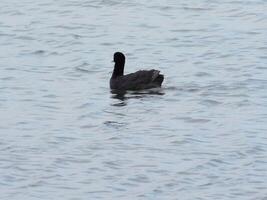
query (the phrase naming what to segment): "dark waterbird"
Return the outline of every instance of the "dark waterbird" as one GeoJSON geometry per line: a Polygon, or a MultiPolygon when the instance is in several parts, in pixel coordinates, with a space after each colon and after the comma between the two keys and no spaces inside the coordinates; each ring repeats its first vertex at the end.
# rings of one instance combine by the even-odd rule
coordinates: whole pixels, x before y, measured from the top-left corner
{"type": "Polygon", "coordinates": [[[164,79],[164,77],[160,72],[160,71],[152,69],[150,70],[141,70],[134,73],[132,73],[125,75],[124,74],[125,57],[123,53],[119,52],[115,52],[114,55],[113,62],[114,60],[115,64],[112,76],[110,80],[110,87],[111,89],[120,90],[139,90],[160,87],[164,79]]]}

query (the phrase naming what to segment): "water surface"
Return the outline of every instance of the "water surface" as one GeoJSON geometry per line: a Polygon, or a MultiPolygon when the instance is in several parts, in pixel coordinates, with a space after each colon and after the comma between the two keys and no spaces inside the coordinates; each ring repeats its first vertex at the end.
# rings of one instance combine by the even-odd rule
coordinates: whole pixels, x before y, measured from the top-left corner
{"type": "Polygon", "coordinates": [[[1,0],[0,7],[0,163],[0,200],[21,199],[64,199],[68,200],[87,199],[164,199],[168,200],[223,199],[262,200],[267,198],[267,78],[267,29],[266,0],[183,1],[165,0],[161,1],[75,0],[42,1],[24,0],[1,0]],[[114,51],[123,51],[127,58],[125,72],[129,73],[141,69],[156,68],[166,75],[162,89],[150,91],[130,92],[123,94],[111,94],[108,83],[113,67],[111,61],[114,51]]]}

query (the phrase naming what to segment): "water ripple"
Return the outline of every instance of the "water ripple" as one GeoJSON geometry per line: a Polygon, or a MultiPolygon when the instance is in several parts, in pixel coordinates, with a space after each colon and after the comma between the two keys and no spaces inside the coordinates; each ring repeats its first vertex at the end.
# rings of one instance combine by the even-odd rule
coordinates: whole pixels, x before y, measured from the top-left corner
{"type": "Polygon", "coordinates": [[[163,1],[75,0],[57,1],[49,0],[45,2],[29,0],[1,0],[0,17],[0,93],[0,136],[0,160],[2,199],[177,199],[178,195],[187,199],[266,199],[266,147],[266,121],[267,117],[266,70],[266,2],[262,0],[248,1],[225,0],[221,1],[163,1]],[[125,73],[130,73],[140,69],[159,68],[165,76],[163,87],[159,89],[134,92],[110,91],[108,82],[113,68],[112,57],[115,51],[125,52],[127,56],[125,73]]]}

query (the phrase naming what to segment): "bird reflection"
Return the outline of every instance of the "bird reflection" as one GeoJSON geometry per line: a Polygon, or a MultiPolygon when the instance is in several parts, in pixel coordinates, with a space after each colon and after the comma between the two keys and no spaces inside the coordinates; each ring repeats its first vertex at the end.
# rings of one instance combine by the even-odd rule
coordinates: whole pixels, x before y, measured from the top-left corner
{"type": "Polygon", "coordinates": [[[112,96],[110,96],[114,99],[117,99],[123,101],[127,98],[125,96],[127,92],[126,90],[111,90],[111,92],[112,96]]]}
{"type": "Polygon", "coordinates": [[[112,95],[111,96],[112,99],[116,99],[120,101],[119,102],[111,105],[116,106],[126,106],[127,104],[127,100],[132,99],[139,99],[147,97],[154,95],[164,95],[163,89],[159,88],[155,89],[152,89],[139,91],[135,91],[117,90],[112,90],[110,91],[112,95]]]}

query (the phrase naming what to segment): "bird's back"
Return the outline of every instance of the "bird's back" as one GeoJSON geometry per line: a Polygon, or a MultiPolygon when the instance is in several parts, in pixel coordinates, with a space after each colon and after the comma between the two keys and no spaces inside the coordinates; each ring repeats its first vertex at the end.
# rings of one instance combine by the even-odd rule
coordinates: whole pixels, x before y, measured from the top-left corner
{"type": "Polygon", "coordinates": [[[164,76],[160,74],[160,71],[152,69],[153,70],[141,70],[134,73],[128,74],[123,76],[119,76],[115,78],[111,78],[110,81],[110,87],[111,89],[128,90],[134,90],[147,89],[156,87],[160,87],[164,79],[164,76]]]}

